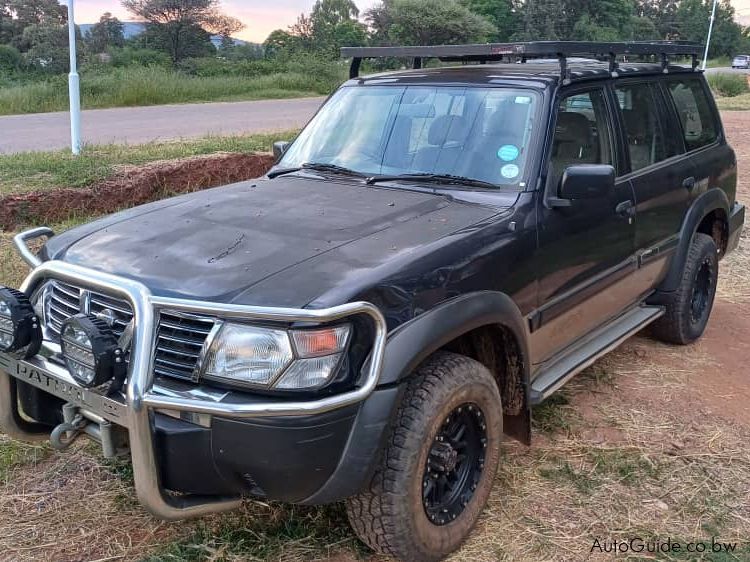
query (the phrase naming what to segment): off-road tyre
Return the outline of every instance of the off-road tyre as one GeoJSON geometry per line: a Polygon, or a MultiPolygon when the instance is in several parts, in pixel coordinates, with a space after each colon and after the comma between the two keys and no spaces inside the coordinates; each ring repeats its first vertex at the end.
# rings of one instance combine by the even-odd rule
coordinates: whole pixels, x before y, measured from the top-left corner
{"type": "Polygon", "coordinates": [[[692,239],[680,284],[677,290],[670,294],[665,303],[667,312],[652,325],[652,334],[658,339],[668,343],[686,345],[695,341],[703,335],[712,310],[718,279],[718,251],[714,240],[706,234],[696,233],[692,239]]]}
{"type": "MultiPolygon", "coordinates": [[[[468,536],[486,504],[498,466],[502,436],[502,404],[496,382],[488,368],[473,359],[453,353],[439,352],[420,366],[409,381],[373,477],[364,491],[346,501],[348,518],[358,537],[375,551],[407,562],[424,562],[440,560],[458,548],[468,536]],[[451,504],[451,510],[443,512],[441,502],[433,503],[431,493],[443,497],[446,486],[437,487],[427,480],[436,476],[435,461],[443,462],[444,456],[434,456],[446,450],[442,442],[457,443],[449,431],[466,419],[463,445],[458,445],[456,451],[475,451],[464,444],[478,440],[482,443],[479,454],[458,454],[465,459],[474,458],[472,462],[463,461],[453,473],[439,472],[444,475],[456,474],[465,466],[474,466],[471,478],[455,482],[469,481],[473,483],[451,504]]],[[[447,471],[452,463],[437,464],[439,471],[447,471]]],[[[448,497],[452,497],[451,489],[460,489],[457,485],[448,488],[448,497]]]]}

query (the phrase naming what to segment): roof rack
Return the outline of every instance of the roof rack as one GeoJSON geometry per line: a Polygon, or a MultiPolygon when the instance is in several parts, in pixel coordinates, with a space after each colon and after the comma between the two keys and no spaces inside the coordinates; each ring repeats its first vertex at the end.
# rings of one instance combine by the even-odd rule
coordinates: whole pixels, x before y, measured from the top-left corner
{"type": "Polygon", "coordinates": [[[697,43],[680,41],[629,42],[538,41],[536,42],[497,43],[458,45],[394,47],[345,47],[341,49],[342,58],[351,58],[350,79],[359,77],[362,60],[368,58],[412,58],[414,69],[421,69],[425,59],[436,58],[442,61],[478,62],[483,64],[488,62],[511,61],[525,62],[529,59],[548,58],[557,58],[560,64],[562,79],[570,80],[567,57],[589,57],[608,60],[611,74],[616,75],[618,66],[617,57],[626,55],[658,57],[664,72],[668,71],[670,57],[680,56],[691,57],[693,71],[698,68],[698,57],[703,53],[703,46],[697,43]]]}

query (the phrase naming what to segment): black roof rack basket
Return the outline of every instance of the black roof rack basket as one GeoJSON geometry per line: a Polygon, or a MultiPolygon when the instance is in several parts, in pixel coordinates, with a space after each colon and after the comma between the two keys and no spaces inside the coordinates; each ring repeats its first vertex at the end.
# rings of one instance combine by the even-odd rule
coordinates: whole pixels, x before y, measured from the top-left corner
{"type": "Polygon", "coordinates": [[[563,79],[568,78],[567,61],[568,57],[590,57],[609,60],[610,72],[615,73],[617,69],[617,56],[656,56],[666,72],[670,57],[691,57],[693,70],[698,68],[698,57],[702,54],[703,46],[697,43],[681,41],[625,42],[540,41],[536,42],[498,43],[459,45],[392,47],[345,47],[341,49],[342,58],[352,58],[350,78],[358,78],[362,60],[368,58],[411,58],[414,62],[414,69],[422,68],[424,59],[435,58],[444,61],[478,62],[482,63],[514,60],[524,62],[529,59],[540,58],[555,58],[559,60],[563,79]]]}

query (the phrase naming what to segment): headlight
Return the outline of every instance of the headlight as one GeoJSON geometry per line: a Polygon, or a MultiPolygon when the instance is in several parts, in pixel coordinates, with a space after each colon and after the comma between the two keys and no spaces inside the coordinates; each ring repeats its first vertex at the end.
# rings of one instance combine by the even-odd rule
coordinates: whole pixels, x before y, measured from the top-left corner
{"type": "Polygon", "coordinates": [[[0,351],[8,353],[17,353],[25,358],[31,357],[37,354],[40,348],[42,340],[42,334],[39,320],[29,300],[25,294],[16,290],[0,286],[0,351]]]}
{"type": "Polygon", "coordinates": [[[317,388],[329,382],[334,374],[348,343],[350,326],[344,325],[325,329],[286,331],[229,323],[225,323],[207,352],[202,371],[204,378],[243,386],[269,389],[296,390],[317,388]]]}

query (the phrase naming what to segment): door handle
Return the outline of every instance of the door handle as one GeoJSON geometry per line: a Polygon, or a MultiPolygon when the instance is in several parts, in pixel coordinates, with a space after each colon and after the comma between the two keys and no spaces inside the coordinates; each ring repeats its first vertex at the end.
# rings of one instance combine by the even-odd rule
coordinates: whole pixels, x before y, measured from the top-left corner
{"type": "Polygon", "coordinates": [[[617,215],[624,217],[631,217],[631,218],[635,216],[635,206],[633,200],[628,200],[620,203],[616,206],[615,211],[617,215]]]}
{"type": "Polygon", "coordinates": [[[686,178],[682,183],[682,185],[686,190],[691,190],[695,187],[696,183],[695,177],[690,177],[686,178]]]}

